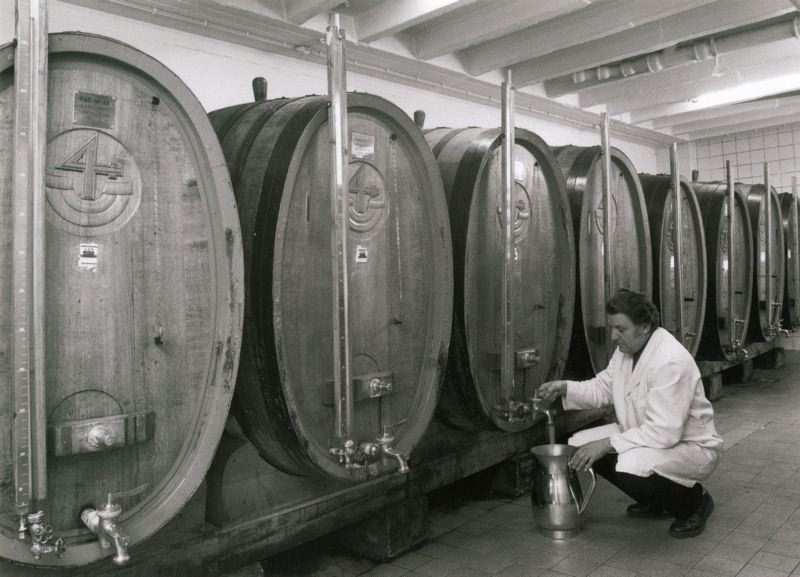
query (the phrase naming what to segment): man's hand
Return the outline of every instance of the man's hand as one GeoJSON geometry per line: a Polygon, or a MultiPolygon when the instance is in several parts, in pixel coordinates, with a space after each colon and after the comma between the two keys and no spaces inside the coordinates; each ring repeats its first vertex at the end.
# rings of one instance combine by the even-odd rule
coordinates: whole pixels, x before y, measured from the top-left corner
{"type": "Polygon", "coordinates": [[[591,442],[578,448],[569,461],[569,466],[577,471],[586,471],[596,461],[612,451],[612,447],[609,438],[606,438],[591,442]]]}
{"type": "Polygon", "coordinates": [[[563,380],[556,380],[543,383],[540,385],[536,392],[536,396],[544,400],[544,402],[548,404],[552,402],[558,397],[566,394],[567,382],[563,380]]]}

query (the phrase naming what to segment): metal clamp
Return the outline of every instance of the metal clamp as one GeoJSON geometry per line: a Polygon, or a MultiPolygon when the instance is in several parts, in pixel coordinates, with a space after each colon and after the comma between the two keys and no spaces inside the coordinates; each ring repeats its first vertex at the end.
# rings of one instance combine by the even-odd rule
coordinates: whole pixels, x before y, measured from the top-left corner
{"type": "Polygon", "coordinates": [[[523,422],[531,417],[532,408],[530,402],[523,402],[510,400],[504,405],[499,404],[494,407],[494,414],[500,419],[509,423],[523,422]]]}
{"type": "Polygon", "coordinates": [[[20,522],[18,530],[18,536],[20,540],[25,540],[28,534],[31,538],[31,545],[30,549],[33,557],[37,561],[41,559],[42,555],[46,555],[55,553],[60,558],[66,549],[63,538],[59,537],[54,539],[54,531],[51,525],[46,522],[46,515],[42,510],[38,512],[20,516],[20,522]]]}

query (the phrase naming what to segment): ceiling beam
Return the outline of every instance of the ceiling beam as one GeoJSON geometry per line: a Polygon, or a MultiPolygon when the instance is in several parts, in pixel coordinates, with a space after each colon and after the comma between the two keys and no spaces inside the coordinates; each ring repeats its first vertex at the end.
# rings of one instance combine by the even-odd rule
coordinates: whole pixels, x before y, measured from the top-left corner
{"type": "Polygon", "coordinates": [[[345,0],[288,0],[286,7],[286,16],[288,21],[294,24],[302,24],[318,14],[327,12],[335,8],[339,5],[345,3],[345,0]]]}
{"type": "Polygon", "coordinates": [[[767,119],[757,120],[742,123],[736,122],[726,125],[719,126],[705,130],[701,130],[685,134],[684,136],[691,140],[696,140],[738,133],[768,127],[796,123],[797,121],[797,113],[785,115],[775,116],[767,119]]]}
{"type": "Polygon", "coordinates": [[[358,40],[364,42],[370,42],[386,36],[392,35],[409,28],[416,26],[459,8],[473,3],[477,0],[392,0],[378,4],[365,11],[354,15],[355,25],[358,40]]]}
{"type": "MultiPolygon", "coordinates": [[[[206,37],[326,66],[326,55],[322,33],[248,11],[220,7],[204,2],[190,6],[171,0],[61,0],[68,4],[77,5],[206,37]]],[[[347,43],[347,61],[348,71],[478,104],[500,108],[500,88],[498,84],[474,78],[462,72],[434,65],[361,44],[347,43]]],[[[595,131],[601,120],[599,115],[519,90],[515,96],[515,108],[518,113],[595,131]]],[[[617,121],[611,121],[611,134],[628,141],[641,142],[651,146],[669,144],[675,140],[672,136],[617,121]]],[[[324,92],[324,83],[319,89],[324,92]]]]}
{"type": "Polygon", "coordinates": [[[509,66],[559,50],[597,39],[676,14],[709,3],[714,0],[672,0],[668,2],[661,0],[608,0],[601,2],[596,2],[582,10],[491,40],[478,44],[473,41],[471,46],[461,51],[459,56],[467,72],[474,75],[479,75],[494,69],[509,66]]]}
{"type": "Polygon", "coordinates": [[[634,57],[644,53],[660,50],[696,38],[715,34],[723,31],[794,12],[794,8],[785,0],[718,0],[710,4],[602,38],[550,53],[512,66],[512,72],[516,86],[523,86],[549,79],[556,79],[545,83],[546,89],[561,80],[562,76],[571,82],[571,73],[634,57]]]}
{"type": "Polygon", "coordinates": [[[796,117],[800,109],[800,104],[796,100],[793,106],[788,105],[781,108],[772,108],[757,110],[751,110],[747,111],[739,109],[737,113],[720,117],[712,118],[674,125],[672,129],[672,134],[685,134],[714,129],[719,127],[756,121],[767,120],[779,116],[793,115],[796,117]]]}
{"type": "MultiPolygon", "coordinates": [[[[613,115],[661,104],[673,103],[695,99],[707,93],[730,89],[747,83],[765,81],[771,78],[782,77],[797,69],[800,53],[800,42],[793,39],[751,49],[745,53],[737,53],[721,56],[717,65],[713,60],[701,62],[586,89],[579,93],[580,106],[584,108],[607,103],[609,114],[613,115]]],[[[766,93],[751,94],[742,91],[738,102],[771,95],[766,93]]],[[[773,94],[790,90],[788,86],[780,87],[776,86],[773,94]]]]}
{"type": "Polygon", "coordinates": [[[543,2],[533,2],[529,0],[493,0],[489,2],[481,2],[446,19],[446,22],[434,22],[420,27],[412,32],[412,49],[416,57],[425,60],[460,50],[476,43],[495,38],[585,7],[592,2],[603,3],[611,0],[551,0],[543,2]]]}
{"type": "Polygon", "coordinates": [[[756,100],[734,105],[726,105],[658,117],[652,122],[653,128],[662,129],[714,119],[722,119],[752,112],[769,110],[775,113],[800,104],[800,96],[793,96],[756,100]]]}

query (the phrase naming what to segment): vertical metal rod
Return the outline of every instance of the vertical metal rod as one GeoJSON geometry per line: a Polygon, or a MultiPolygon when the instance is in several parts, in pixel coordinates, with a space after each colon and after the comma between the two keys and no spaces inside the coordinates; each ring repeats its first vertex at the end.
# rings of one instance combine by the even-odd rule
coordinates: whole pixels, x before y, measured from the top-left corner
{"type": "Polygon", "coordinates": [[[12,353],[14,425],[12,431],[14,458],[15,504],[17,514],[24,515],[32,510],[32,501],[47,499],[46,466],[44,350],[44,187],[47,105],[47,13],[45,0],[17,0],[15,7],[17,44],[15,52],[15,99],[13,201],[13,262],[12,269],[14,332],[12,353]]]}
{"type": "Polygon", "coordinates": [[[342,440],[350,440],[352,433],[353,399],[351,368],[351,347],[349,331],[349,290],[347,233],[349,224],[349,184],[346,173],[349,158],[345,56],[345,33],[341,26],[339,13],[333,12],[330,17],[326,35],[328,75],[328,87],[330,100],[329,115],[329,126],[331,150],[331,191],[334,327],[334,395],[336,400],[335,435],[342,440]]]}
{"type": "Polygon", "coordinates": [[[677,335],[678,340],[682,343],[685,335],[684,326],[682,260],[682,234],[683,230],[682,217],[682,191],[680,179],[678,160],[678,146],[676,141],[670,148],[670,162],[672,186],[674,197],[673,207],[674,213],[674,240],[673,244],[674,250],[675,286],[677,335]]]}
{"type": "Polygon", "coordinates": [[[765,192],[764,196],[766,221],[765,226],[765,234],[766,284],[765,288],[766,292],[766,301],[768,325],[768,332],[772,333],[775,324],[774,319],[774,310],[772,272],[772,210],[771,193],[769,179],[769,165],[767,161],[764,164],[764,182],[765,192]]]}
{"type": "Polygon", "coordinates": [[[609,118],[607,113],[602,113],[601,118],[602,173],[604,224],[603,250],[604,256],[604,302],[611,298],[613,291],[613,257],[612,252],[613,248],[611,234],[611,203],[612,199],[611,186],[611,151],[609,139],[609,118]]]}
{"type": "Polygon", "coordinates": [[[730,333],[731,349],[735,350],[739,348],[738,337],[736,333],[737,329],[735,302],[735,261],[734,255],[735,245],[735,220],[736,197],[735,188],[732,175],[730,161],[726,161],[726,175],[728,194],[728,283],[728,324],[730,333]]]}
{"type": "Polygon", "coordinates": [[[793,286],[795,301],[795,315],[800,305],[800,298],[797,297],[800,292],[800,212],[798,209],[798,180],[796,176],[792,176],[792,213],[793,220],[792,235],[792,262],[795,273],[793,286]]]}
{"type": "Polygon", "coordinates": [[[506,68],[504,80],[502,84],[502,126],[504,135],[502,153],[502,175],[503,197],[502,201],[504,254],[503,265],[502,294],[503,342],[501,373],[501,401],[511,401],[515,392],[513,304],[513,194],[514,182],[513,173],[515,133],[514,128],[514,92],[510,67],[506,68]]]}

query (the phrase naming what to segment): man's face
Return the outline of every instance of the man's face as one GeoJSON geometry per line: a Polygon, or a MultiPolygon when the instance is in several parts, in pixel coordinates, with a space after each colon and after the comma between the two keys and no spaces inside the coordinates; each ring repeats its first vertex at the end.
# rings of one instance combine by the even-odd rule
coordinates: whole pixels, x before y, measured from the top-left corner
{"type": "Polygon", "coordinates": [[[644,346],[647,341],[650,330],[650,325],[636,325],[625,313],[616,313],[608,316],[608,324],[611,330],[611,340],[619,348],[621,352],[632,355],[638,353],[644,346]]]}

